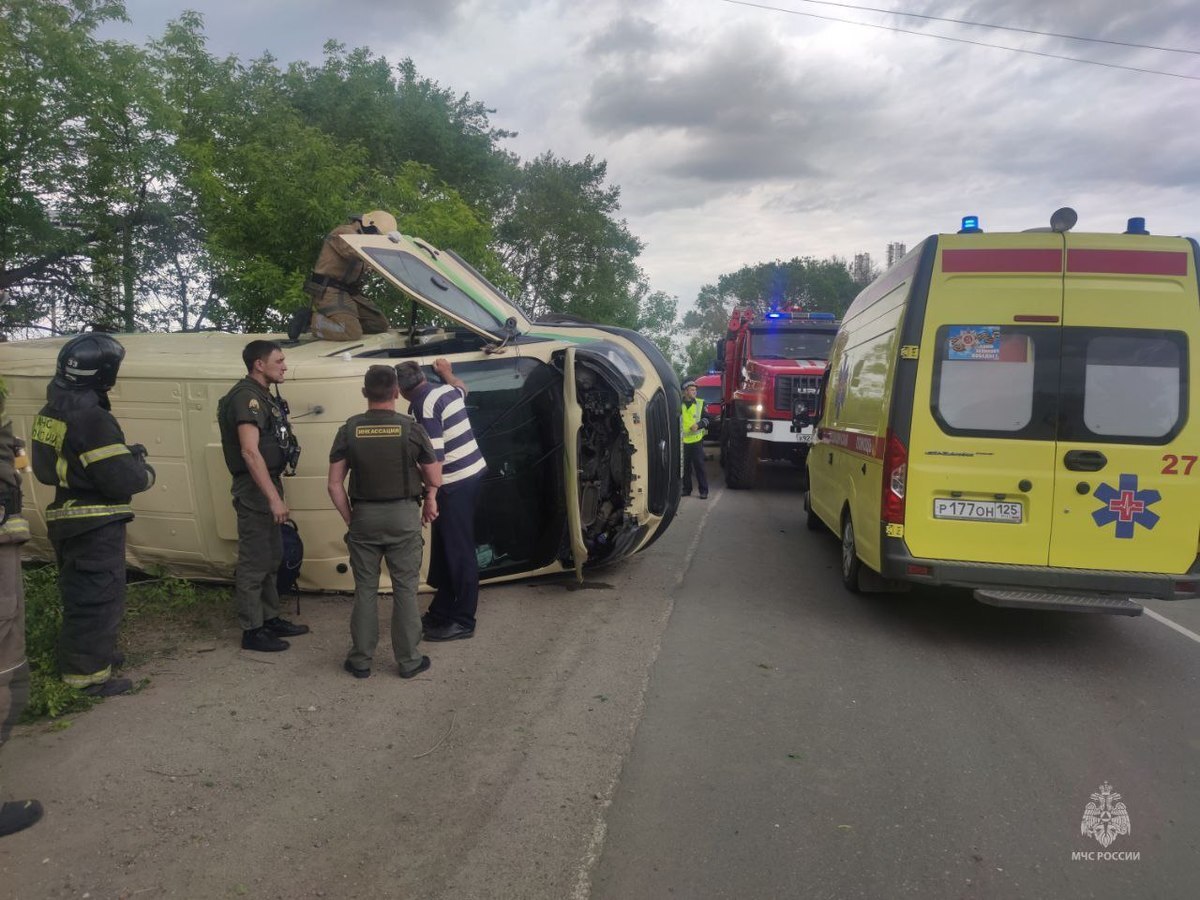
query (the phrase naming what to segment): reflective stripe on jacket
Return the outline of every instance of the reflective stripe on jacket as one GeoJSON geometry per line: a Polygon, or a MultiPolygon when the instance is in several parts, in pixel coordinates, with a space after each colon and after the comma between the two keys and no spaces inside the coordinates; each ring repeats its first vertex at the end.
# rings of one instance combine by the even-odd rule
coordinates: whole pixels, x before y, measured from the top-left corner
{"type": "Polygon", "coordinates": [[[47,393],[47,402],[35,420],[31,431],[33,468],[38,481],[56,487],[55,498],[45,513],[51,539],[69,538],[113,522],[129,520],[134,516],[130,503],[132,495],[149,489],[154,483],[154,474],[141,455],[130,448],[116,419],[107,408],[107,400],[93,390],[70,390],[51,383],[47,393]]]}

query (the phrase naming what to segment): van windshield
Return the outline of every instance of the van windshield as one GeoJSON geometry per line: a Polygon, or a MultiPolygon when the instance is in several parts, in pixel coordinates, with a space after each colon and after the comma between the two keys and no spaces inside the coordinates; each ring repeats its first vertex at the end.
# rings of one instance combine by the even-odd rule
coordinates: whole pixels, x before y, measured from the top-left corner
{"type": "Polygon", "coordinates": [[[834,331],[805,331],[773,329],[769,331],[751,331],[751,356],[756,359],[828,359],[835,335],[834,331]]]}

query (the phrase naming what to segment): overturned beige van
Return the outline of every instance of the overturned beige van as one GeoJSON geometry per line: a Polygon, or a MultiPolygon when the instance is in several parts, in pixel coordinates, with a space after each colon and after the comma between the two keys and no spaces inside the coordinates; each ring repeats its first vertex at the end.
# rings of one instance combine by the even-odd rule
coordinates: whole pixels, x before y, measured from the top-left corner
{"type": "MultiPolygon", "coordinates": [[[[158,475],[155,487],[133,499],[136,517],[127,530],[130,565],[196,579],[231,580],[236,559],[236,524],[216,418],[217,402],[244,373],[240,350],[255,336],[281,341],[289,368],[281,389],[303,450],[295,476],[284,479],[285,495],[306,547],[300,587],[307,590],[352,591],[343,524],[326,495],[328,452],[338,426],[365,405],[359,388],[369,365],[417,359],[433,382],[432,360],[445,356],[469,387],[468,408],[476,437],[488,464],[476,518],[477,551],[483,580],[496,581],[567,571],[613,562],[648,546],[665,530],[677,511],[680,475],[679,385],[654,343],[630,330],[568,321],[534,322],[459,256],[394,232],[389,235],[347,237],[369,267],[450,325],[413,331],[394,330],[347,343],[216,332],[115,335],[127,352],[110,401],[130,443],[144,443],[158,475]]],[[[27,440],[65,337],[0,344],[0,374],[8,388],[7,409],[17,434],[27,440]]],[[[43,516],[54,491],[26,473],[24,504],[34,535],[27,552],[36,558],[53,559],[43,516]]]]}

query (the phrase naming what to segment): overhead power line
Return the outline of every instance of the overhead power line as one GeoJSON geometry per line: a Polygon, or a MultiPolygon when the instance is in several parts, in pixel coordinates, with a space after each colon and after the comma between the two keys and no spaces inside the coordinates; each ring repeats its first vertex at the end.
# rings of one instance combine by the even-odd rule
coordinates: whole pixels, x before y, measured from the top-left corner
{"type": "Polygon", "coordinates": [[[1200,81],[1200,76],[1123,65],[1112,63],[990,43],[879,24],[870,23],[750,2],[746,0],[721,0],[727,3],[764,10],[870,28],[936,39],[1059,60],[1086,64],[1139,73],[1200,81]]]}
{"type": "Polygon", "coordinates": [[[953,18],[838,2],[831,0],[797,0],[797,2],[855,10],[875,12],[904,17],[998,30],[1084,42],[1096,43],[1122,47],[1183,54],[1200,55],[1200,50],[1192,49],[1169,47],[1077,35],[953,18]]]}

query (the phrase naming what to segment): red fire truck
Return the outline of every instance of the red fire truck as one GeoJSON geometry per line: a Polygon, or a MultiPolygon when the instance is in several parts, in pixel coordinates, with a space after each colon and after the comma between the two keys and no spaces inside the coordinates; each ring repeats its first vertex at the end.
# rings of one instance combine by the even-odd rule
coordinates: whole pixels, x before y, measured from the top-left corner
{"type": "Polygon", "coordinates": [[[737,307],[732,314],[726,338],[717,342],[717,366],[723,371],[722,388],[723,424],[721,440],[721,458],[727,486],[736,490],[753,487],[759,460],[788,460],[802,468],[813,440],[814,429],[811,424],[794,424],[798,403],[813,408],[839,323],[832,313],[812,313],[777,308],[764,313],[737,307]]]}

